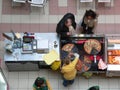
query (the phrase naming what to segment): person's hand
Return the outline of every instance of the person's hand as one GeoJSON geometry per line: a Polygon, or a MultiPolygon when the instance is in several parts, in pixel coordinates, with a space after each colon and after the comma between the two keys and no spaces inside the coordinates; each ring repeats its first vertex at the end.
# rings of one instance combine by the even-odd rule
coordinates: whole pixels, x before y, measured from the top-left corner
{"type": "Polygon", "coordinates": [[[70,52],[69,52],[68,56],[70,59],[72,55],[73,57],[74,53],[70,52]]]}
{"type": "Polygon", "coordinates": [[[71,56],[75,54],[71,52],[70,51],[68,55],[71,56]]]}
{"type": "Polygon", "coordinates": [[[67,32],[67,35],[70,36],[70,32],[67,32]]]}
{"type": "Polygon", "coordinates": [[[74,53],[74,56],[78,58],[79,58],[79,54],[78,53],[74,53]]]}
{"type": "Polygon", "coordinates": [[[74,30],[73,26],[69,26],[69,31],[73,31],[74,30]]]}

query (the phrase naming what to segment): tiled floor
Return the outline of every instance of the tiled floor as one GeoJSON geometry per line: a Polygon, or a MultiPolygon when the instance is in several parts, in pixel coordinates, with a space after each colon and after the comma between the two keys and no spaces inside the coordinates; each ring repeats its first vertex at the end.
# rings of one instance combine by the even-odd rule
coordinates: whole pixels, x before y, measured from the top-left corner
{"type": "MultiPolygon", "coordinates": [[[[90,7],[94,10],[95,10],[99,13],[98,24],[96,31],[96,33],[99,33],[104,34],[102,33],[110,34],[115,33],[119,34],[120,32],[119,27],[120,29],[120,0],[114,0],[114,6],[110,8],[107,8],[103,6],[105,4],[98,4],[100,5],[96,8],[92,6],[92,8],[89,4],[83,4],[79,9],[79,0],[48,0],[48,1],[45,7],[45,14],[42,13],[42,9],[37,8],[33,8],[31,12],[30,13],[30,8],[28,4],[20,6],[21,7],[11,7],[11,0],[0,0],[0,36],[0,40],[3,40],[2,34],[1,33],[4,32],[9,32],[11,29],[15,31],[16,32],[22,32],[26,31],[31,32],[55,32],[56,26],[56,25],[63,15],[68,12],[71,12],[75,14],[77,24],[81,19],[84,14],[85,10],[90,8],[90,7]]],[[[9,72],[6,67],[4,63],[4,61],[1,62],[3,62],[2,65],[4,72],[5,75],[8,81],[10,86],[10,90],[32,90],[32,85],[36,77],[39,76],[47,78],[51,83],[53,90],[87,90],[88,88],[89,87],[95,85],[99,85],[101,89],[99,90],[120,90],[120,78],[108,78],[97,76],[98,77],[95,76],[90,79],[86,79],[80,76],[77,76],[77,77],[74,84],[72,86],[66,87],[66,88],[62,86],[62,82],[61,75],[59,72],[54,72],[50,70],[46,70],[34,71],[28,72],[30,71],[24,72],[9,72]]],[[[2,59],[3,61],[4,50],[3,46],[3,42],[0,42],[0,56],[2,59]]]]}

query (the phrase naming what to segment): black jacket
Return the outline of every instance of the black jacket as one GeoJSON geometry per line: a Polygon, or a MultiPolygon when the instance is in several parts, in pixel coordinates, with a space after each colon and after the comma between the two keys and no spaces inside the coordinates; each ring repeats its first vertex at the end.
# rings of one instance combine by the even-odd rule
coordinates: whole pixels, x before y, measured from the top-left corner
{"type": "Polygon", "coordinates": [[[58,34],[59,35],[62,37],[68,37],[67,34],[68,31],[69,33],[69,28],[65,26],[65,23],[67,19],[71,19],[72,21],[72,25],[74,28],[75,30],[76,28],[76,24],[74,15],[72,13],[68,13],[64,15],[64,16],[57,25],[56,30],[56,31],[58,34]]]}

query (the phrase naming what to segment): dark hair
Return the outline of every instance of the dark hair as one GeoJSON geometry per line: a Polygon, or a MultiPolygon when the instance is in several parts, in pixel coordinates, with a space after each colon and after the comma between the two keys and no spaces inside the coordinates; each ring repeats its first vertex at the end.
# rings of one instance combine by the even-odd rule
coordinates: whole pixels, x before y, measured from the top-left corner
{"type": "Polygon", "coordinates": [[[35,85],[38,87],[41,87],[42,84],[44,84],[44,79],[38,77],[35,81],[35,85]]]}
{"type": "Polygon", "coordinates": [[[58,24],[62,24],[61,23],[65,25],[65,22],[68,20],[66,19],[71,19],[72,21],[72,25],[74,28],[75,29],[76,28],[76,24],[74,14],[70,13],[66,13],[68,14],[65,14],[58,24]]]}
{"type": "Polygon", "coordinates": [[[96,12],[94,12],[94,11],[90,9],[91,10],[86,10],[84,17],[86,17],[91,16],[94,20],[97,16],[96,12]]]}
{"type": "Polygon", "coordinates": [[[70,62],[70,58],[68,57],[67,56],[64,60],[64,64],[68,65],[70,62]]]}
{"type": "Polygon", "coordinates": [[[92,87],[88,90],[96,90],[96,88],[92,87]]]}
{"type": "Polygon", "coordinates": [[[88,89],[91,90],[99,90],[99,88],[96,89],[95,87],[91,87],[91,88],[88,89]]]}

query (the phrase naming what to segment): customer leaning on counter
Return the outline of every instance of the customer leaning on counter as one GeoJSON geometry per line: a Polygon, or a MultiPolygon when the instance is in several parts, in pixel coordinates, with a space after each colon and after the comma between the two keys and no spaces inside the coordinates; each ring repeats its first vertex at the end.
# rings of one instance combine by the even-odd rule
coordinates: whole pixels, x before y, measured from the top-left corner
{"type": "Polygon", "coordinates": [[[83,18],[78,25],[78,29],[80,29],[81,33],[84,34],[94,34],[96,26],[97,26],[98,18],[98,14],[94,11],[90,9],[91,10],[86,10],[85,14],[84,14],[83,18]]]}
{"type": "Polygon", "coordinates": [[[79,56],[76,52],[75,54],[70,53],[69,56],[70,57],[67,57],[64,61],[64,63],[61,69],[61,73],[63,73],[63,84],[65,87],[69,85],[73,84],[74,80],[76,76],[77,72],[76,68],[75,68],[79,58],[79,56]],[[73,55],[75,56],[75,59],[72,61],[71,62],[70,56],[73,55]]]}
{"type": "Polygon", "coordinates": [[[37,77],[33,85],[33,90],[52,90],[52,89],[50,85],[49,81],[42,77],[41,79],[41,77],[37,77]]]}
{"type": "Polygon", "coordinates": [[[63,37],[67,37],[73,34],[76,28],[76,24],[74,15],[72,13],[68,13],[64,15],[62,19],[61,19],[57,25],[56,30],[57,34],[61,36],[63,39],[63,37]]]}

